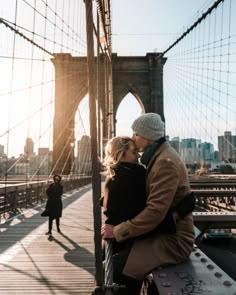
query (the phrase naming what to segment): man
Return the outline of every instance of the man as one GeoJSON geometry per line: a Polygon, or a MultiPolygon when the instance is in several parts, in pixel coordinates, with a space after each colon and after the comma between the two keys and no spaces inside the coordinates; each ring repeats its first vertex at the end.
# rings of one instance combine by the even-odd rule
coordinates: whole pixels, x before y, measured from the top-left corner
{"type": "MultiPolygon", "coordinates": [[[[141,236],[151,231],[159,225],[166,215],[169,210],[173,210],[190,192],[190,187],[187,170],[183,162],[177,152],[169,145],[164,136],[164,123],[159,115],[155,113],[146,113],[137,118],[132,124],[133,134],[133,139],[139,151],[143,153],[140,161],[147,167],[146,182],[146,197],[147,195],[146,207],[134,218],[121,223],[115,227],[107,224],[102,227],[102,234],[103,238],[115,238],[117,242],[122,242],[132,238],[141,236]]],[[[123,274],[135,280],[141,280],[157,266],[169,264],[177,264],[183,261],[190,255],[194,242],[194,230],[192,213],[191,213],[177,220],[176,227],[176,232],[171,234],[154,234],[145,238],[136,238],[130,251],[127,260],[123,269],[123,274]]]]}

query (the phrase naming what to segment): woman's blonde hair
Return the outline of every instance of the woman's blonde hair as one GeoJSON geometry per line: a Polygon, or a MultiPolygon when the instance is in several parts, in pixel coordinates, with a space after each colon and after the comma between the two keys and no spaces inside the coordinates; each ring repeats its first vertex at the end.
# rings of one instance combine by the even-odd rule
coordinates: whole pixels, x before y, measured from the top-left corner
{"type": "Polygon", "coordinates": [[[105,156],[103,164],[107,170],[107,175],[113,176],[115,174],[114,170],[117,166],[121,159],[129,148],[129,143],[133,140],[129,137],[121,136],[117,136],[109,140],[105,147],[105,156]]]}

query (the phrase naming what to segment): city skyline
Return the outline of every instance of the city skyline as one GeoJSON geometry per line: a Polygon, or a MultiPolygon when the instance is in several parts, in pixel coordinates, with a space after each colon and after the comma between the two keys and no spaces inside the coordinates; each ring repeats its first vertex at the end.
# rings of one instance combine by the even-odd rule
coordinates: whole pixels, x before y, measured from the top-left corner
{"type": "MultiPolygon", "coordinates": [[[[236,135],[232,135],[232,131],[225,131],[223,136],[218,136],[218,150],[214,150],[213,144],[209,142],[202,142],[201,139],[190,138],[180,139],[179,135],[173,138],[166,137],[172,147],[179,153],[187,168],[193,170],[202,167],[207,167],[213,170],[221,167],[224,162],[227,167],[230,164],[233,173],[236,168],[236,151],[232,147],[236,145],[236,135]]],[[[25,141],[24,152],[17,157],[7,158],[4,154],[4,146],[0,145],[0,176],[7,175],[26,175],[31,177],[31,179],[39,175],[51,175],[54,169],[55,158],[53,161],[53,151],[45,147],[38,147],[38,155],[34,150],[34,144],[32,138],[26,138],[25,141]]],[[[90,137],[84,134],[76,144],[77,150],[71,159],[74,159],[70,163],[70,174],[90,175],[92,170],[92,161],[90,137]]],[[[63,175],[65,164],[64,162],[61,173],[63,175]]]]}
{"type": "MultiPolygon", "coordinates": [[[[27,158],[27,154],[29,156],[34,156],[39,154],[39,151],[46,150],[48,150],[48,152],[52,152],[54,150],[51,150],[47,147],[38,147],[38,154],[35,152],[34,147],[34,143],[32,139],[33,138],[26,138],[25,140],[25,144],[22,148],[22,152],[18,155],[19,156],[15,155],[9,158],[16,158],[24,156],[27,158]],[[30,154],[29,152],[30,149],[30,154]]],[[[183,143],[187,141],[195,141],[196,143],[203,144],[208,143],[212,145],[214,150],[214,152],[219,151],[219,145],[216,150],[212,142],[203,141],[199,138],[195,138],[191,137],[187,138],[182,138],[179,136],[170,137],[169,135],[165,135],[169,142],[174,142],[178,141],[179,143],[183,143]]],[[[231,149],[234,150],[232,147],[235,145],[233,145],[234,141],[236,144],[236,135],[232,134],[232,131],[224,131],[224,134],[218,136],[218,144],[220,139],[221,138],[226,139],[227,142],[227,136],[231,136],[233,139],[233,143],[228,142],[231,147],[231,149]]],[[[83,138],[90,138],[89,135],[84,134],[79,140],[77,140],[74,151],[75,156],[77,155],[78,151],[78,145],[81,141],[81,139],[84,140],[83,138]]],[[[4,145],[0,144],[0,157],[7,156],[4,152],[4,145]]],[[[117,134],[117,136],[122,136],[125,134],[117,134]]]]}

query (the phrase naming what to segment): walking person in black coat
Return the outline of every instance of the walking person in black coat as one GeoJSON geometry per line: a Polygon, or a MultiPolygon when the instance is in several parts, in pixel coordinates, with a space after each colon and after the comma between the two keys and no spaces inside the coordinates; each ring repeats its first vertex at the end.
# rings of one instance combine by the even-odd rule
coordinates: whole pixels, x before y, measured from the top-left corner
{"type": "Polygon", "coordinates": [[[49,217],[48,232],[45,234],[51,235],[52,233],[53,220],[56,219],[56,222],[57,230],[60,234],[60,218],[62,215],[62,202],[61,197],[63,193],[63,187],[61,184],[61,176],[59,175],[54,175],[53,179],[54,181],[53,183],[49,185],[48,189],[46,191],[48,198],[46,205],[46,211],[47,209],[49,213],[49,217]]]}

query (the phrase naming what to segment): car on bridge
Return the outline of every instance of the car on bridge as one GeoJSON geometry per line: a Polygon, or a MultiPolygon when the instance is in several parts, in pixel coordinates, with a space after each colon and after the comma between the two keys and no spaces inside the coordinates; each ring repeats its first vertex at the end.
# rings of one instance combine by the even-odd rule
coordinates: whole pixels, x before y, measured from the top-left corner
{"type": "Polygon", "coordinates": [[[204,232],[203,238],[204,240],[211,239],[228,238],[226,239],[231,238],[233,237],[233,233],[232,233],[231,229],[209,229],[205,234],[204,232]]]}

